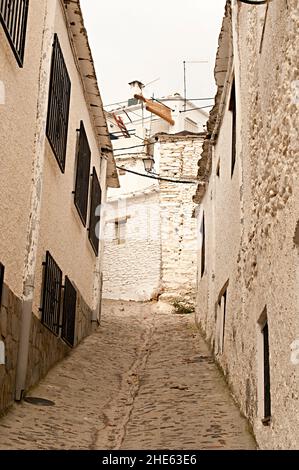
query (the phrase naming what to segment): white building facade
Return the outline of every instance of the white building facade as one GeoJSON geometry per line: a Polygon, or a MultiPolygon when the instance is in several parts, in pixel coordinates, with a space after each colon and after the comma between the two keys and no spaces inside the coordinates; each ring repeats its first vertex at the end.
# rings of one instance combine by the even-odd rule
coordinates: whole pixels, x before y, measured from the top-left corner
{"type": "Polygon", "coordinates": [[[117,137],[113,142],[121,186],[121,190],[109,190],[108,199],[109,204],[105,237],[105,258],[103,295],[107,298],[141,301],[155,299],[162,295],[165,299],[184,298],[193,302],[196,282],[196,221],[191,217],[194,206],[192,202],[197,172],[197,163],[200,156],[207,114],[202,110],[193,109],[197,106],[189,102],[185,103],[181,96],[176,95],[156,101],[165,104],[175,124],[170,124],[161,118],[147,112],[142,104],[129,100],[130,105],[108,117],[108,124],[111,134],[117,137]],[[121,117],[130,136],[125,137],[115,122],[115,118],[121,117]],[[144,159],[153,158],[153,168],[151,173],[145,172],[144,159]],[[179,113],[185,109],[190,109],[189,113],[179,113]],[[121,255],[122,264],[117,261],[121,255]],[[165,182],[157,178],[166,178],[165,182]]]}

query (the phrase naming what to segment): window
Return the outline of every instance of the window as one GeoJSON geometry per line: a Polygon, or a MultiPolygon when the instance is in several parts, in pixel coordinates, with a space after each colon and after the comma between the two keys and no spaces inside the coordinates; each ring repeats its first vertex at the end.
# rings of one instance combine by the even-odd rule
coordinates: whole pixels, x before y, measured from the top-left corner
{"type": "Polygon", "coordinates": [[[27,22],[28,12],[29,0],[0,0],[0,20],[6,35],[19,66],[23,67],[25,47],[25,43],[27,22]]]}
{"type": "Polygon", "coordinates": [[[215,354],[223,354],[224,347],[225,331],[226,316],[227,298],[227,291],[229,282],[228,280],[219,293],[218,300],[216,304],[216,339],[215,354]]]}
{"type": "Polygon", "coordinates": [[[44,278],[43,285],[42,306],[41,310],[43,314],[41,319],[42,323],[56,335],[58,336],[59,332],[60,309],[61,301],[62,272],[48,251],[46,253],[46,260],[44,264],[44,278]]]}
{"type": "Polygon", "coordinates": [[[258,354],[258,375],[259,379],[258,384],[259,414],[262,420],[262,423],[266,426],[270,425],[271,415],[271,393],[270,370],[270,359],[269,336],[269,330],[267,312],[267,307],[265,307],[258,322],[258,346],[257,350],[258,354]]]}
{"type": "Polygon", "coordinates": [[[185,129],[183,129],[190,132],[197,133],[198,131],[198,126],[196,122],[189,118],[185,118],[185,129]]]}
{"type": "Polygon", "coordinates": [[[126,234],[126,227],[127,219],[120,219],[116,221],[115,222],[115,240],[117,245],[125,244],[126,234]]]}
{"type": "Polygon", "coordinates": [[[57,35],[55,34],[54,38],[50,80],[47,123],[46,134],[56,159],[62,172],[64,173],[65,167],[69,112],[71,85],[69,77],[64,60],[57,35]]]}
{"type": "Polygon", "coordinates": [[[98,254],[99,241],[100,223],[100,215],[101,193],[101,189],[95,168],[93,168],[92,180],[91,199],[90,210],[89,234],[89,239],[94,251],[97,256],[98,254]]]}
{"type": "Polygon", "coordinates": [[[0,263],[0,306],[1,308],[2,295],[4,279],[4,273],[5,269],[2,263],[0,263]]]}
{"type": "Polygon", "coordinates": [[[61,337],[69,346],[73,347],[74,343],[75,335],[76,311],[77,292],[75,288],[67,276],[65,277],[64,294],[63,308],[62,321],[62,326],[61,337]]]}
{"type": "Polygon", "coordinates": [[[203,277],[205,269],[205,215],[203,214],[201,229],[202,244],[201,247],[201,277],[203,277]]]}
{"type": "Polygon", "coordinates": [[[235,85],[235,79],[233,79],[231,91],[231,93],[229,105],[229,110],[231,111],[232,115],[232,141],[231,160],[231,176],[233,176],[234,168],[235,168],[236,156],[236,106],[235,85]]]}
{"type": "Polygon", "coordinates": [[[216,174],[219,179],[220,175],[220,159],[219,157],[218,163],[216,169],[216,174]]]}
{"type": "Polygon", "coordinates": [[[264,417],[263,422],[265,425],[268,424],[271,417],[271,402],[270,379],[270,371],[269,348],[269,335],[268,322],[266,321],[262,329],[263,341],[263,364],[264,386],[264,417]]]}
{"type": "Polygon", "coordinates": [[[80,129],[77,158],[76,179],[74,195],[74,202],[84,226],[86,225],[87,212],[88,200],[89,182],[90,178],[90,165],[91,153],[86,134],[82,120],[80,124],[80,129]]]}

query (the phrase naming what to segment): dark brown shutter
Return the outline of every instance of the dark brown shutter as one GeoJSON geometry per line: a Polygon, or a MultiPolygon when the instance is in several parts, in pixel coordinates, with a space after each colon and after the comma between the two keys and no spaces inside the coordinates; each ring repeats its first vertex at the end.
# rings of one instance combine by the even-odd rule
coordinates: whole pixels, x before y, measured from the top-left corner
{"type": "Polygon", "coordinates": [[[61,337],[69,346],[73,347],[74,343],[75,335],[76,311],[76,307],[77,293],[75,288],[67,276],[65,277],[64,296],[63,308],[62,323],[62,328],[61,337]]]}
{"type": "Polygon", "coordinates": [[[91,200],[90,211],[89,234],[89,239],[94,251],[97,256],[98,254],[99,238],[100,215],[95,215],[99,213],[101,201],[101,189],[95,168],[93,168],[92,181],[91,200]]]}

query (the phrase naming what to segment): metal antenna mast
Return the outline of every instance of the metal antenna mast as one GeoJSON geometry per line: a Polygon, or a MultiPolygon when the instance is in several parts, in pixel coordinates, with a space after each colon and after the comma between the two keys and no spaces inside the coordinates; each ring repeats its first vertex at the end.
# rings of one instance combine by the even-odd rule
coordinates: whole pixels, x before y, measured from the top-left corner
{"type": "Polygon", "coordinates": [[[186,63],[191,64],[195,64],[195,63],[199,64],[208,63],[208,61],[207,60],[204,60],[200,61],[183,61],[184,79],[184,111],[186,111],[187,92],[187,88],[186,71],[186,63]]]}

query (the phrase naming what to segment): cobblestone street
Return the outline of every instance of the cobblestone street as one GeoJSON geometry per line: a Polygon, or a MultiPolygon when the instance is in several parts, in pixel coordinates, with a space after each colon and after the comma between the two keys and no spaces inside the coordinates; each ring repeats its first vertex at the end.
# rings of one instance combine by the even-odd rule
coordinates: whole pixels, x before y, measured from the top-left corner
{"type": "Polygon", "coordinates": [[[55,406],[39,406],[24,402],[14,405],[7,415],[0,420],[0,449],[218,449],[252,449],[256,446],[248,430],[246,420],[241,417],[221,376],[195,326],[193,316],[172,314],[166,304],[153,304],[119,303],[106,301],[103,308],[102,326],[96,333],[89,337],[61,363],[52,369],[47,376],[29,395],[54,401],[55,406]]]}

